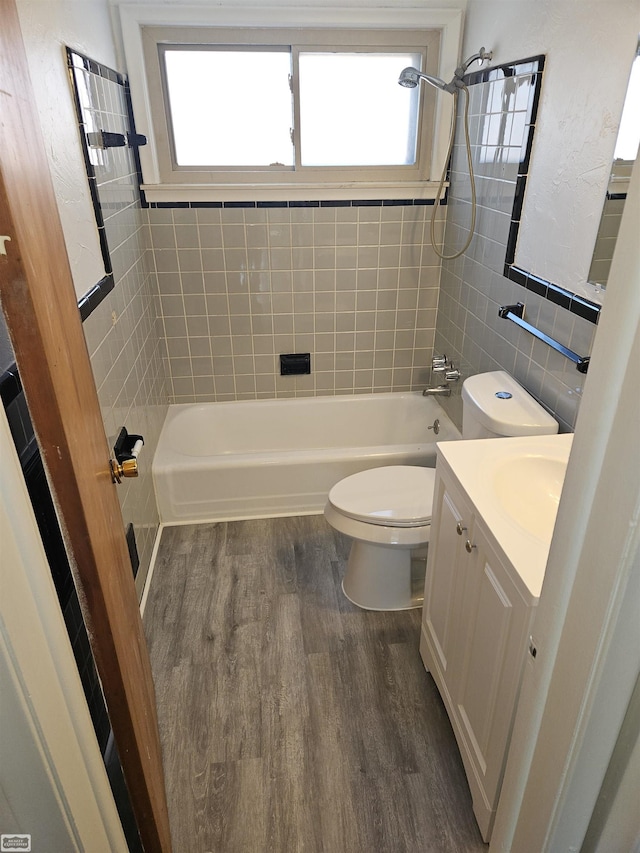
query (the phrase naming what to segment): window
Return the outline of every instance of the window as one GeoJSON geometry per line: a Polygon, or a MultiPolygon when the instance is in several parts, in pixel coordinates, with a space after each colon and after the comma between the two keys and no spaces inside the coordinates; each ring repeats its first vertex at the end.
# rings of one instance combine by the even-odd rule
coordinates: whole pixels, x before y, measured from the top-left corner
{"type": "Polygon", "coordinates": [[[450,98],[441,104],[434,89],[424,86],[411,90],[396,85],[401,68],[411,64],[430,74],[443,74],[441,52],[451,53],[462,21],[459,13],[437,11],[439,26],[418,28],[406,23],[416,10],[331,10],[332,28],[317,25],[329,15],[328,10],[251,9],[252,16],[262,16],[269,24],[252,28],[237,27],[238,9],[198,11],[199,21],[172,25],[181,10],[153,6],[154,26],[144,23],[145,7],[120,7],[137,131],[147,135],[150,145],[140,150],[144,187],[149,201],[206,201],[429,197],[432,162],[443,148],[435,130],[448,124],[450,98]],[[354,17],[373,22],[375,29],[353,28],[354,17]],[[219,26],[202,26],[202,16],[215,19],[222,14],[219,26]],[[335,27],[346,16],[351,28],[335,27]],[[299,16],[305,25],[287,26],[299,16]],[[387,27],[393,20],[403,28],[387,27]]]}
{"type": "Polygon", "coordinates": [[[290,130],[293,120],[289,82],[290,70],[290,53],[282,49],[266,50],[232,50],[210,46],[195,46],[187,50],[185,46],[165,45],[160,48],[159,58],[164,80],[164,92],[171,142],[174,168],[198,167],[250,168],[285,167],[293,165],[290,130]]]}
{"type": "Polygon", "coordinates": [[[638,109],[638,103],[640,103],[640,44],[639,42],[638,54],[633,62],[621,118],[614,156],[616,160],[634,161],[638,155],[640,140],[640,113],[638,109]]]}

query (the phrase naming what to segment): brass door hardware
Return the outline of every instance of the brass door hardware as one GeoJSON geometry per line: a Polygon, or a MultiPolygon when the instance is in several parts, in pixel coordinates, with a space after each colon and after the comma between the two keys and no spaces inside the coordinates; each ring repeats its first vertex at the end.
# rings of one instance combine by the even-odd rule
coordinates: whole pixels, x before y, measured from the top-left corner
{"type": "Polygon", "coordinates": [[[131,434],[123,426],[113,447],[113,456],[110,460],[110,465],[113,484],[121,483],[123,478],[131,478],[138,477],[139,472],[137,457],[144,444],[144,440],[141,435],[131,434]]]}

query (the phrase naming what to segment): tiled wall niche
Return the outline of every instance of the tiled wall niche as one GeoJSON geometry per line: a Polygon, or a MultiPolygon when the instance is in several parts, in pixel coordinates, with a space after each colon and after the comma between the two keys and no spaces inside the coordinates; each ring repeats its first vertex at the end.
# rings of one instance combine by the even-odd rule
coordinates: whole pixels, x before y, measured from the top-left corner
{"type": "MultiPolygon", "coordinates": [[[[161,325],[157,319],[155,294],[157,290],[154,269],[147,264],[148,229],[140,201],[134,149],[125,146],[88,150],[89,178],[99,205],[98,223],[101,227],[101,241],[108,254],[106,268],[112,270],[114,286],[91,312],[83,324],[109,446],[113,446],[121,427],[145,437],[145,446],[139,458],[140,477],[124,481],[117,488],[125,526],[133,522],[140,561],[136,584],[140,595],[149,566],[159,520],[151,474],[151,463],[167,408],[167,392],[161,353],[161,325]]],[[[80,132],[83,141],[87,132],[99,130],[123,134],[130,130],[123,78],[115,72],[75,53],[74,76],[79,79],[83,110],[80,132]]]]}
{"type": "Polygon", "coordinates": [[[183,208],[149,208],[151,243],[158,280],[160,310],[164,331],[165,357],[171,402],[214,401],[410,390],[426,385],[434,340],[440,264],[425,235],[433,206],[417,204],[348,204],[344,206],[183,208]],[[279,353],[310,352],[312,373],[307,376],[279,376],[279,353]]]}
{"type": "MultiPolygon", "coordinates": [[[[497,314],[501,305],[525,302],[527,321],[582,355],[589,354],[597,326],[551,299],[563,300],[563,294],[548,283],[540,282],[540,293],[534,292],[535,282],[532,277],[529,289],[505,277],[505,263],[514,215],[519,219],[536,118],[536,66],[526,61],[492,70],[489,75],[475,75],[469,81],[470,105],[470,132],[478,202],[476,232],[468,252],[456,260],[443,261],[435,348],[461,366],[462,378],[483,371],[503,369],[515,376],[560,422],[563,432],[574,428],[585,379],[568,360],[497,314]]],[[[451,255],[464,240],[470,221],[470,193],[461,117],[459,113],[448,205],[445,252],[451,255]]],[[[441,401],[454,420],[461,424],[461,399],[459,386],[450,399],[441,401]]],[[[463,100],[461,96],[457,110],[461,113],[463,100]]]]}

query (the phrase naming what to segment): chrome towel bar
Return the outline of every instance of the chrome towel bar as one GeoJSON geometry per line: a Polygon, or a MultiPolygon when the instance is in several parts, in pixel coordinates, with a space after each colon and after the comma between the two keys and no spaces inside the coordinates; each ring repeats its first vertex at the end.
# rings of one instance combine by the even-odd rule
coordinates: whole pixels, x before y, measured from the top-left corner
{"type": "Polygon", "coordinates": [[[576,364],[576,369],[583,374],[587,373],[590,360],[590,356],[582,357],[524,320],[524,316],[525,304],[520,302],[513,305],[502,306],[498,311],[499,317],[510,320],[520,327],[548,345],[571,361],[576,364]]]}

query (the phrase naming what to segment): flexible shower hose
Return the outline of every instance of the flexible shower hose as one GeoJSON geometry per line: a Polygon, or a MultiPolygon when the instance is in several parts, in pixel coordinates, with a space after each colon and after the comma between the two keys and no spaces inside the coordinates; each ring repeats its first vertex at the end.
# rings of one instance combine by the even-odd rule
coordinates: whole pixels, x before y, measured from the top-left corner
{"type": "Polygon", "coordinates": [[[444,260],[452,260],[461,256],[468,248],[474,235],[476,216],[476,193],[469,133],[469,95],[467,87],[463,83],[454,94],[454,102],[449,145],[433,208],[430,226],[430,233],[432,245],[437,255],[444,260]],[[435,221],[440,202],[454,143],[457,120],[457,98],[460,88],[465,92],[464,126],[465,140],[471,188],[471,221],[469,233],[463,248],[453,254],[447,255],[440,251],[436,244],[435,231],[435,221]]]}

